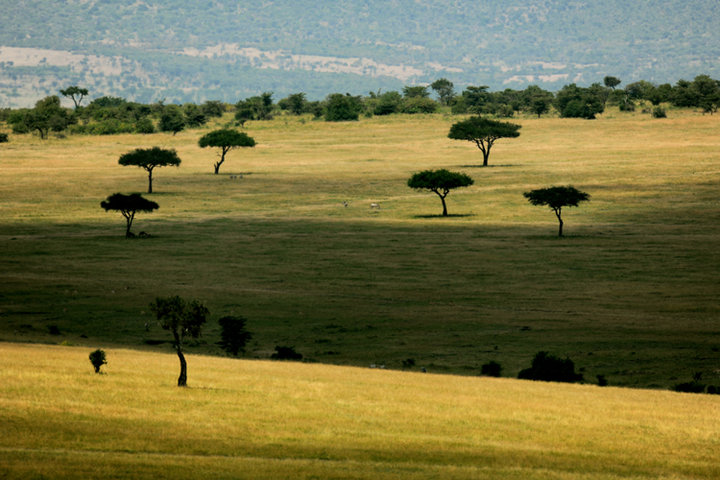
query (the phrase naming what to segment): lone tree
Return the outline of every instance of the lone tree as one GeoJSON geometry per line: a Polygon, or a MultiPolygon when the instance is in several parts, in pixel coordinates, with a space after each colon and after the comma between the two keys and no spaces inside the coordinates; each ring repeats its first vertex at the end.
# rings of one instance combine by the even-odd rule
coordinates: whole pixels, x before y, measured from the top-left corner
{"type": "Polygon", "coordinates": [[[407,183],[410,188],[417,189],[424,189],[429,190],[435,193],[440,197],[443,207],[443,216],[448,216],[445,198],[452,189],[470,186],[475,182],[468,175],[461,173],[449,171],[445,169],[438,170],[427,170],[416,173],[409,179],[407,183]]]}
{"type": "Polygon", "coordinates": [[[491,148],[497,139],[504,138],[511,138],[518,137],[521,125],[488,119],[478,116],[474,116],[462,121],[458,122],[452,125],[448,135],[449,139],[464,140],[474,142],[483,153],[483,166],[487,166],[491,148]]]}
{"type": "Polygon", "coordinates": [[[134,194],[126,195],[119,193],[115,193],[107,198],[106,200],[101,202],[101,207],[107,211],[111,210],[120,211],[126,220],[126,238],[130,238],[135,236],[131,232],[131,228],[136,212],[151,212],[159,207],[157,203],[144,198],[139,194],[134,194]]]}
{"type": "Polygon", "coordinates": [[[590,195],[584,192],[578,190],[572,186],[552,186],[552,187],[533,190],[523,194],[532,205],[547,205],[553,210],[559,221],[558,237],[563,237],[563,231],[562,208],[566,206],[570,207],[574,207],[583,201],[589,201],[590,195]]]}
{"type": "Polygon", "coordinates": [[[252,337],[252,334],[246,330],[246,318],[237,316],[226,316],[219,319],[219,324],[221,328],[221,339],[218,343],[227,353],[237,357],[240,352],[245,352],[245,347],[252,337]]]}
{"type": "Polygon", "coordinates": [[[105,351],[98,349],[89,354],[89,359],[94,368],[95,373],[98,374],[100,373],[100,369],[103,365],[107,364],[105,351]]]}
{"type": "Polygon", "coordinates": [[[152,176],[154,168],[165,166],[179,166],[181,161],[174,149],[165,149],[158,147],[153,147],[148,149],[139,148],[124,154],[120,157],[118,163],[124,166],[136,166],[145,169],[148,173],[148,193],[152,193],[152,176]]]}
{"type": "Polygon", "coordinates": [[[221,149],[220,154],[220,160],[214,164],[214,173],[218,174],[221,165],[224,163],[226,154],[231,150],[238,147],[253,147],[257,144],[253,138],[242,132],[230,129],[220,129],[208,133],[199,139],[198,143],[201,148],[210,147],[217,147],[221,149]]]}
{"type": "Polygon", "coordinates": [[[61,89],[60,92],[63,96],[71,98],[75,106],[75,109],[77,109],[85,96],[90,92],[85,88],[81,88],[77,86],[71,86],[66,89],[61,89]]]}
{"type": "Polygon", "coordinates": [[[196,300],[189,302],[178,296],[164,298],[158,298],[150,304],[150,309],[156,316],[162,328],[170,331],[173,335],[173,344],[180,362],[180,374],[178,380],[178,386],[187,386],[187,363],[183,351],[185,337],[197,338],[199,337],[209,311],[203,304],[196,300]]]}

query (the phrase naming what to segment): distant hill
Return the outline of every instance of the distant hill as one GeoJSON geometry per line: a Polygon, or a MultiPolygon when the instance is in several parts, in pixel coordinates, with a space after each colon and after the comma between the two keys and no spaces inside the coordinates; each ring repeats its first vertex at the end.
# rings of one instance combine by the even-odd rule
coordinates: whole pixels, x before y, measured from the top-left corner
{"type": "Polygon", "coordinates": [[[145,102],[163,99],[172,102],[218,99],[231,102],[265,91],[273,91],[276,99],[301,90],[314,100],[333,92],[365,93],[369,91],[399,89],[404,85],[428,83],[445,76],[458,86],[489,85],[492,89],[521,88],[534,83],[552,91],[572,82],[586,85],[613,74],[627,83],[642,79],[660,83],[689,79],[702,73],[720,77],[720,11],[716,0],[571,1],[567,0],[383,0],[318,2],[309,0],[213,1],[168,0],[121,2],[109,0],[73,0],[61,3],[38,0],[0,0],[0,107],[25,105],[74,83],[89,88],[93,96],[112,95],[145,102]]]}

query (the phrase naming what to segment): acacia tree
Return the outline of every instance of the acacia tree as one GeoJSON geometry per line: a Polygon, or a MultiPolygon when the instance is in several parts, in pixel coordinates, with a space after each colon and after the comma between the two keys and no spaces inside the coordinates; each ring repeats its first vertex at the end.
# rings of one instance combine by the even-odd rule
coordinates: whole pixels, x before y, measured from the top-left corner
{"type": "Polygon", "coordinates": [[[86,88],[81,88],[77,86],[71,86],[66,89],[61,89],[60,92],[63,96],[71,98],[74,104],[76,109],[79,107],[82,100],[89,92],[86,88]]]}
{"type": "Polygon", "coordinates": [[[407,183],[410,188],[422,190],[430,190],[439,196],[441,200],[443,208],[442,216],[448,216],[445,198],[452,189],[469,186],[475,182],[468,175],[461,173],[449,171],[445,169],[427,170],[416,173],[409,179],[407,183]]]}
{"type": "Polygon", "coordinates": [[[157,203],[144,198],[139,194],[134,194],[126,195],[118,193],[109,196],[106,200],[101,202],[101,207],[107,211],[111,210],[120,211],[126,220],[126,238],[130,238],[135,236],[131,232],[131,227],[135,216],[137,212],[152,212],[160,207],[157,203]]]}
{"type": "Polygon", "coordinates": [[[201,148],[210,147],[217,147],[221,149],[220,154],[220,160],[214,164],[214,173],[218,175],[220,166],[224,163],[226,154],[231,150],[238,147],[253,147],[257,144],[253,138],[242,132],[230,129],[221,129],[210,132],[199,139],[198,143],[201,148]]]}
{"type": "Polygon", "coordinates": [[[148,173],[148,193],[152,193],[152,176],[154,168],[165,166],[179,166],[181,161],[174,149],[165,149],[158,147],[153,147],[148,149],[139,148],[124,154],[119,158],[118,163],[124,166],[136,166],[145,169],[148,173]]]}
{"type": "Polygon", "coordinates": [[[209,312],[203,304],[196,300],[189,302],[178,296],[163,298],[157,297],[150,305],[150,310],[154,313],[162,328],[171,332],[173,336],[173,344],[180,362],[180,374],[178,380],[178,386],[187,386],[187,363],[183,351],[185,337],[198,338],[201,333],[203,325],[209,312]]]}
{"type": "Polygon", "coordinates": [[[493,120],[478,116],[474,116],[462,121],[458,122],[452,125],[448,135],[451,139],[471,141],[476,144],[483,154],[483,166],[487,166],[491,148],[498,139],[503,138],[511,138],[518,137],[521,125],[493,120]]]}
{"type": "Polygon", "coordinates": [[[578,190],[572,186],[553,186],[546,188],[538,189],[527,192],[523,194],[532,205],[547,205],[553,210],[559,222],[558,236],[563,237],[563,231],[562,208],[566,206],[571,207],[576,207],[581,201],[589,201],[590,195],[584,192],[578,190]]]}

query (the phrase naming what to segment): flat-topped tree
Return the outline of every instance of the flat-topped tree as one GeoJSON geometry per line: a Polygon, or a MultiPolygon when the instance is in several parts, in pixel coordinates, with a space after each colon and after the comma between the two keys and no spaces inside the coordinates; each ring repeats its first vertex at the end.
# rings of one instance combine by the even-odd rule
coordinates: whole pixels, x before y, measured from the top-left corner
{"type": "Polygon", "coordinates": [[[88,89],[75,86],[71,86],[66,89],[61,89],[60,92],[63,96],[71,98],[73,102],[76,110],[79,106],[85,96],[87,96],[89,92],[88,89]]]}
{"type": "Polygon", "coordinates": [[[210,132],[199,139],[198,144],[201,148],[210,147],[216,147],[220,148],[220,160],[214,164],[214,173],[218,175],[220,166],[224,163],[226,154],[231,150],[238,147],[253,147],[257,144],[253,138],[242,132],[230,129],[221,129],[210,132]]]}
{"type": "Polygon", "coordinates": [[[584,192],[578,190],[572,186],[553,186],[547,188],[537,189],[523,194],[532,205],[548,205],[554,212],[559,222],[558,236],[563,237],[563,231],[562,208],[566,206],[571,207],[578,206],[581,201],[589,201],[590,195],[584,192]]]}
{"type": "Polygon", "coordinates": [[[122,155],[119,159],[118,164],[125,166],[136,166],[145,169],[148,173],[148,193],[152,193],[152,176],[154,168],[165,166],[179,166],[181,161],[174,149],[165,149],[158,147],[153,147],[148,149],[139,148],[122,155]]]}
{"type": "Polygon", "coordinates": [[[445,169],[438,170],[427,170],[416,173],[409,179],[407,183],[410,188],[430,190],[435,193],[440,197],[443,208],[442,216],[448,216],[445,198],[452,189],[469,186],[475,182],[468,175],[461,173],[449,171],[445,169]]]}
{"type": "Polygon", "coordinates": [[[474,116],[464,120],[453,124],[449,132],[448,137],[452,139],[470,141],[476,144],[483,154],[483,166],[487,166],[491,148],[497,139],[504,138],[511,138],[518,137],[521,125],[493,120],[478,116],[474,116]]]}
{"type": "Polygon", "coordinates": [[[134,194],[126,195],[118,193],[109,196],[106,200],[101,202],[101,207],[107,211],[111,210],[120,211],[126,220],[126,238],[130,238],[134,236],[131,232],[132,223],[137,212],[152,212],[160,207],[157,203],[144,198],[139,194],[134,194]]]}

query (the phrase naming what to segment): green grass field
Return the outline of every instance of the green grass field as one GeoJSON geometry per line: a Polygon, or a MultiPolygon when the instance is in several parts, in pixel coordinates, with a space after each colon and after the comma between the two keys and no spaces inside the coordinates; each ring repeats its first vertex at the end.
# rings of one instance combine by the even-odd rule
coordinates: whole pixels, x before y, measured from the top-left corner
{"type": "Polygon", "coordinates": [[[523,125],[520,138],[497,141],[488,168],[478,168],[483,157],[473,144],[446,139],[450,125],[459,118],[447,115],[379,117],[338,124],[284,117],[268,122],[251,122],[246,130],[259,146],[230,153],[218,176],[211,174],[217,152],[197,147],[197,139],[211,128],[167,134],[39,139],[13,135],[0,149],[0,339],[13,342],[39,342],[170,351],[169,345],[148,346],[171,338],[154,323],[147,306],[156,296],[177,295],[204,300],[213,317],[199,343],[189,348],[190,353],[219,354],[217,318],[227,314],[245,315],[254,338],[246,356],[267,359],[276,345],[292,345],[311,362],[366,366],[376,362],[398,370],[406,358],[434,373],[478,374],[483,362],[499,361],[505,376],[515,377],[539,349],[572,359],[590,383],[603,374],[611,385],[668,388],[701,372],[706,383],[720,384],[720,279],[720,117],[670,109],[668,119],[656,120],[647,115],[611,112],[596,121],[550,118],[513,120],[523,125]],[[183,161],[181,167],[156,169],[152,199],[161,205],[157,213],[137,215],[133,231],[147,231],[153,238],[126,241],[122,216],[102,211],[98,203],[112,193],[142,192],[148,187],[145,171],[116,164],[120,155],[132,149],[151,146],[174,147],[183,161]],[[522,192],[555,184],[571,184],[591,194],[591,202],[565,212],[567,238],[556,238],[556,221],[550,209],[529,206],[522,192]],[[446,168],[470,174],[476,185],[448,195],[449,218],[440,218],[441,205],[435,194],[412,191],[405,184],[411,173],[428,168],[446,168]],[[49,335],[49,325],[57,325],[62,335],[49,335]]]}
{"type": "Polygon", "coordinates": [[[178,364],[175,355],[107,348],[108,365],[96,376],[87,358],[90,348],[0,343],[0,479],[126,478],[145,479],[225,478],[230,479],[463,479],[572,480],[717,479],[720,475],[720,404],[716,395],[695,395],[661,391],[378,370],[310,364],[244,360],[188,355],[190,388],[174,387],[178,364]]]}

